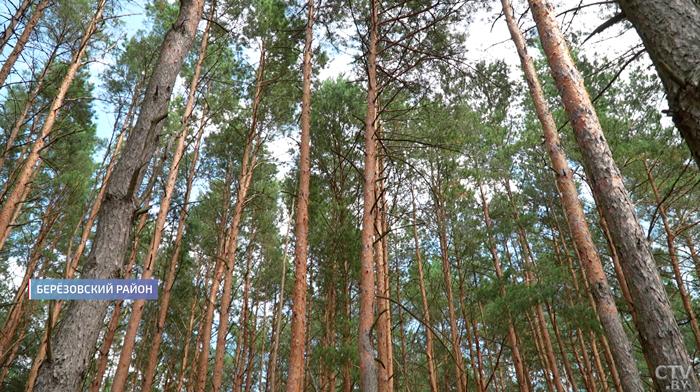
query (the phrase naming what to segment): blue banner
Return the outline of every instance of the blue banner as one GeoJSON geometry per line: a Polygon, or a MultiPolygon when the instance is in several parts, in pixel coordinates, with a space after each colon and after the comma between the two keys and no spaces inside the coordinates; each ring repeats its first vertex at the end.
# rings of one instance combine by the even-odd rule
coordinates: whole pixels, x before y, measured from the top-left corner
{"type": "Polygon", "coordinates": [[[28,294],[30,300],[54,300],[58,299],[79,300],[112,299],[158,299],[158,279],[30,279],[28,294]]]}

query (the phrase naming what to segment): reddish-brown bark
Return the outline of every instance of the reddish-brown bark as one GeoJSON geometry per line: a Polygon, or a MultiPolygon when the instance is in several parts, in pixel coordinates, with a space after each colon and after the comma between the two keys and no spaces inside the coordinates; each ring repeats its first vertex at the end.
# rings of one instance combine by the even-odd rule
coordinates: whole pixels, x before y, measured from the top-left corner
{"type": "Polygon", "coordinates": [[[537,75],[532,58],[528,55],[524,38],[517,24],[509,0],[501,0],[511,34],[517,49],[535,107],[545,135],[545,142],[553,168],[556,173],[557,186],[560,191],[567,218],[580,260],[586,269],[591,288],[599,311],[599,316],[612,345],[614,357],[622,376],[622,381],[627,392],[640,391],[643,387],[634,359],[630,343],[626,335],[609,285],[596,248],[587,225],[574,180],[560,141],[556,125],[548,106],[537,75]]]}
{"type": "Polygon", "coordinates": [[[295,251],[295,271],[294,290],[292,296],[293,305],[292,310],[289,368],[286,392],[301,392],[304,361],[304,350],[306,322],[307,261],[308,257],[308,233],[309,217],[308,213],[310,177],[310,126],[311,104],[311,71],[314,13],[314,0],[309,0],[307,4],[308,10],[305,43],[303,55],[303,76],[301,118],[301,131],[299,169],[299,183],[298,204],[295,234],[296,238],[295,251]]]}
{"type": "Polygon", "coordinates": [[[413,230],[414,244],[419,280],[419,286],[421,294],[421,298],[423,314],[423,318],[426,324],[425,332],[426,336],[426,357],[428,369],[429,383],[431,392],[437,392],[437,385],[433,355],[433,338],[431,329],[427,326],[431,325],[429,308],[425,286],[420,246],[418,238],[416,210],[415,199],[413,184],[411,184],[412,206],[413,230]]]}
{"type": "MultiPolygon", "coordinates": [[[[49,0],[41,0],[36,6],[31,18],[28,20],[22,33],[15,44],[12,51],[8,56],[0,69],[0,89],[4,86],[5,82],[11,71],[14,64],[21,54],[32,33],[50,2],[49,0]]],[[[104,6],[101,2],[102,5],[97,7],[99,14],[104,6]]]]}
{"type": "MultiPolygon", "coordinates": [[[[520,351],[515,330],[510,315],[506,315],[508,324],[508,338],[510,343],[514,365],[516,372],[516,376],[519,386],[521,392],[526,392],[530,390],[529,384],[526,380],[522,357],[520,351]]],[[[490,251],[494,265],[497,277],[501,279],[503,275],[498,254],[496,250],[495,242],[491,230],[492,226],[488,209],[488,205],[482,184],[479,180],[480,195],[482,203],[482,208],[484,215],[484,221],[488,232],[490,251]]],[[[505,294],[505,288],[501,286],[500,293],[503,297],[505,294]]]]}
{"type": "MultiPolygon", "coordinates": [[[[185,57],[193,43],[196,29],[201,18],[204,0],[182,0],[177,20],[165,35],[163,45],[148,84],[137,122],[115,167],[105,192],[105,198],[98,214],[98,224],[91,251],[84,266],[81,277],[87,279],[116,277],[123,263],[128,244],[129,234],[138,205],[137,194],[150,161],[157,147],[157,140],[161,131],[174,84],[185,57]]],[[[77,389],[87,369],[89,358],[94,350],[108,306],[108,301],[73,301],[56,331],[53,347],[53,359],[42,364],[37,379],[37,391],[42,392],[71,392],[77,389]]],[[[91,25],[88,31],[94,30],[95,26],[91,25]]]]}
{"type": "MultiPolygon", "coordinates": [[[[580,73],[576,68],[555,17],[552,6],[545,0],[529,0],[530,6],[551,71],[561,95],[563,103],[571,121],[578,144],[590,177],[591,187],[601,205],[618,253],[637,312],[637,328],[646,341],[645,347],[653,367],[673,365],[686,368],[692,366],[687,353],[667,295],[662,283],[648,243],[618,168],[615,163],[580,73]]],[[[668,378],[663,380],[657,380],[661,389],[672,388],[672,381],[668,378]]],[[[700,390],[694,375],[689,380],[691,390],[700,390]]],[[[631,371],[625,371],[622,378],[634,376],[631,371]]],[[[613,311],[602,307],[601,312],[613,311]]]]}
{"type": "Polygon", "coordinates": [[[378,30],[378,0],[372,0],[370,6],[370,19],[367,64],[366,62],[368,79],[367,92],[367,105],[365,121],[365,154],[361,249],[360,300],[360,316],[358,332],[358,338],[361,380],[361,387],[364,392],[378,392],[377,370],[374,357],[374,348],[372,342],[372,327],[374,323],[374,303],[376,298],[375,287],[374,258],[374,228],[375,218],[374,214],[376,170],[377,122],[378,113],[377,58],[378,30]]]}

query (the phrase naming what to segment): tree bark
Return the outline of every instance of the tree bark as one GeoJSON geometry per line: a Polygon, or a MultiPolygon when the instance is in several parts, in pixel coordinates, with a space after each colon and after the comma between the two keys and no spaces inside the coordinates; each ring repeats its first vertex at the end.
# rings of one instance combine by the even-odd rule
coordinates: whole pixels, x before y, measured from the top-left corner
{"type": "Polygon", "coordinates": [[[258,113],[262,99],[263,82],[266,58],[265,44],[263,41],[258,69],[256,88],[253,103],[251,126],[246,136],[238,181],[238,186],[235,203],[224,254],[224,285],[222,296],[219,325],[217,336],[217,348],[215,354],[212,378],[212,392],[219,392],[223,374],[224,356],[226,352],[226,337],[228,330],[234,265],[238,242],[238,236],[244,207],[256,164],[256,160],[261,146],[260,142],[254,144],[259,135],[257,129],[258,113]]]}
{"type": "Polygon", "coordinates": [[[417,267],[418,269],[419,283],[423,313],[423,317],[426,324],[425,330],[426,336],[426,356],[429,375],[430,392],[437,392],[437,385],[434,362],[433,355],[433,339],[432,332],[428,326],[431,325],[429,308],[425,286],[424,279],[421,256],[420,246],[418,238],[416,211],[415,199],[413,183],[411,183],[412,206],[413,228],[413,233],[417,267]]]}
{"type": "MultiPolygon", "coordinates": [[[[655,369],[659,366],[682,366],[686,369],[692,366],[687,353],[667,295],[661,280],[649,246],[620,173],[614,161],[582,79],[572,60],[560,29],[555,18],[552,5],[543,0],[529,0],[530,5],[543,47],[566,110],[573,125],[575,135],[590,176],[591,188],[598,198],[611,231],[638,315],[637,327],[647,343],[645,348],[655,369]]],[[[659,388],[672,388],[672,379],[659,380],[659,388]]],[[[694,374],[689,380],[691,391],[700,390],[694,374]]],[[[631,376],[628,370],[624,377],[631,376]]]]}
{"type": "Polygon", "coordinates": [[[457,392],[465,391],[466,387],[466,376],[464,373],[464,366],[456,315],[454,307],[454,300],[452,288],[451,267],[449,257],[449,250],[447,241],[446,226],[446,221],[443,197],[441,173],[437,172],[438,182],[434,191],[434,200],[439,244],[441,255],[443,276],[445,285],[445,294],[448,306],[448,312],[450,328],[450,334],[452,350],[454,355],[454,362],[455,376],[457,380],[456,385],[457,392]]]}
{"type": "Polygon", "coordinates": [[[305,44],[303,55],[303,76],[301,122],[301,137],[300,144],[298,204],[295,233],[296,240],[295,249],[295,271],[294,290],[292,296],[293,305],[292,310],[289,370],[286,388],[286,392],[301,392],[304,361],[304,350],[306,321],[307,264],[308,254],[308,235],[309,217],[308,213],[310,174],[310,126],[311,104],[311,71],[314,13],[314,0],[309,0],[307,4],[308,10],[305,44]]]}
{"type": "MultiPolygon", "coordinates": [[[[190,318],[186,335],[182,362],[179,373],[177,386],[175,390],[176,392],[180,392],[184,383],[190,350],[190,341],[194,330],[197,307],[199,299],[200,281],[198,276],[197,292],[192,301],[192,305],[190,309],[190,318]]],[[[205,280],[208,279],[209,270],[204,274],[205,280]]],[[[197,346],[195,345],[195,351],[197,346]]]]}
{"type": "Polygon", "coordinates": [[[57,198],[50,202],[44,213],[41,226],[28,261],[24,276],[11,303],[12,304],[6,314],[0,333],[0,366],[9,365],[7,359],[12,349],[15,334],[25,314],[25,309],[26,301],[28,301],[26,293],[29,282],[33,277],[46,241],[50,232],[60,215],[53,211],[57,203],[57,198]]]}
{"type": "MultiPolygon", "coordinates": [[[[161,344],[173,285],[176,274],[182,240],[188,208],[189,199],[191,194],[198,157],[199,149],[206,122],[205,118],[202,119],[194,149],[191,164],[189,170],[185,193],[183,200],[185,204],[180,211],[171,260],[158,313],[155,331],[153,338],[150,344],[149,356],[145,372],[141,391],[148,392],[151,390],[159,353],[159,349],[161,344]]],[[[198,70],[195,70],[195,76],[198,76],[198,70]]],[[[183,133],[182,138],[186,136],[183,133]]]]}
{"type": "Polygon", "coordinates": [[[55,45],[51,54],[45,63],[41,74],[36,82],[36,84],[26,102],[22,112],[15,122],[9,134],[4,148],[0,157],[0,171],[2,170],[17,137],[28,116],[31,109],[36,99],[42,90],[47,75],[58,53],[59,45],[55,45]]]}
{"type": "Polygon", "coordinates": [[[250,328],[250,322],[249,318],[250,308],[250,297],[253,254],[255,235],[256,234],[255,227],[253,227],[248,247],[247,258],[244,274],[244,283],[242,299],[241,298],[242,305],[241,314],[238,325],[238,335],[236,341],[236,351],[233,363],[234,380],[233,383],[233,392],[240,392],[243,385],[246,367],[246,350],[249,346],[250,328]]]}
{"type": "MultiPolygon", "coordinates": [[[[385,221],[384,217],[386,205],[384,198],[383,167],[383,162],[381,144],[377,143],[377,159],[375,191],[375,242],[374,246],[377,300],[377,318],[376,322],[377,332],[378,376],[378,392],[391,392],[393,388],[393,367],[391,329],[390,308],[388,297],[390,297],[388,281],[386,237],[385,221]]],[[[377,138],[381,140],[381,124],[377,130],[377,138]]]]}
{"type": "MultiPolygon", "coordinates": [[[[111,316],[103,342],[99,351],[99,357],[97,365],[97,369],[90,384],[90,392],[99,392],[101,388],[109,357],[109,353],[117,330],[119,325],[119,321],[123,304],[123,300],[117,300],[111,316]]],[[[145,225],[148,214],[142,214],[137,227],[135,231],[134,240],[126,269],[124,275],[124,279],[129,279],[133,270],[140,240],[140,234],[145,225]]],[[[149,200],[144,203],[147,205],[149,200]]]]}
{"type": "MultiPolygon", "coordinates": [[[[201,140],[207,121],[205,117],[206,108],[205,104],[189,170],[184,198],[184,203],[179,216],[172,256],[164,289],[161,299],[154,336],[151,345],[141,391],[150,392],[152,385],[154,374],[168,310],[171,292],[174,282],[187,213],[189,200],[191,194],[198,157],[201,140]]],[[[161,209],[166,217],[168,208],[162,209],[167,197],[167,205],[170,203],[180,162],[184,155],[188,124],[192,114],[195,103],[195,97],[199,82],[202,65],[206,56],[206,51],[211,23],[215,10],[215,3],[213,3],[204,31],[197,62],[195,66],[187,101],[181,121],[178,143],[172,161],[166,190],[166,194],[161,202],[161,209]]],[[[153,250],[157,253],[157,247],[153,250]]]]}
{"type": "MultiPolygon", "coordinates": [[[[525,378],[525,373],[515,330],[511,317],[507,314],[508,326],[508,336],[511,347],[514,365],[516,372],[516,376],[519,386],[520,392],[526,392],[530,390],[529,385],[525,378]]],[[[490,247],[490,251],[494,265],[497,277],[501,280],[503,275],[498,255],[496,251],[494,238],[491,232],[492,226],[488,210],[488,206],[481,181],[479,181],[479,186],[485,223],[488,234],[490,247]]],[[[501,296],[505,296],[505,288],[501,287],[500,292],[501,296]]]]}
{"type": "MultiPolygon", "coordinates": [[[[0,236],[3,240],[0,244],[0,250],[2,249],[11,229],[9,222],[16,208],[22,201],[25,190],[31,187],[30,179],[39,159],[41,153],[47,144],[47,139],[53,128],[54,124],[64,102],[69,88],[79,68],[82,64],[82,58],[87,49],[89,41],[96,29],[97,24],[101,19],[107,0],[100,0],[96,13],[91,20],[82,38],[77,51],[72,58],[66,74],[60,84],[40,132],[24,162],[23,166],[17,177],[15,184],[10,194],[4,201],[0,214],[0,236]]],[[[2,70],[0,70],[0,86],[4,82],[2,70]]],[[[20,46],[19,41],[15,48],[16,49],[20,46]]],[[[6,60],[3,70],[8,63],[6,60]]]]}
{"type": "Polygon", "coordinates": [[[646,161],[646,159],[642,159],[643,164],[657,204],[658,212],[661,217],[666,235],[667,245],[671,265],[674,272],[674,276],[681,298],[682,303],[690,324],[694,339],[697,347],[700,348],[700,330],[691,302],[690,296],[684,282],[675,244],[676,234],[671,227],[663,201],[653,176],[651,170],[646,161]]]}
{"type": "Polygon", "coordinates": [[[618,4],[640,36],[663,84],[667,96],[669,107],[668,113],[672,118],[681,135],[685,140],[696,163],[700,168],[700,57],[700,9],[694,0],[666,0],[662,1],[646,0],[637,1],[623,0],[618,4]]]}
{"type": "Polygon", "coordinates": [[[630,342],[626,335],[609,285],[596,248],[588,227],[571,171],[561,145],[556,125],[548,106],[534,66],[532,58],[528,55],[524,38],[518,26],[509,0],[501,0],[511,35],[515,43],[538,116],[543,128],[546,146],[550,157],[567,216],[569,225],[581,262],[587,270],[592,293],[596,301],[599,316],[611,343],[612,352],[626,392],[640,391],[644,388],[635,363],[630,342]]]}
{"type": "Polygon", "coordinates": [[[295,205],[296,199],[292,198],[292,200],[287,227],[287,233],[285,237],[285,242],[282,265],[282,274],[280,286],[280,291],[277,303],[277,312],[275,316],[276,319],[273,334],[274,338],[268,364],[268,371],[265,391],[277,391],[276,381],[277,361],[279,349],[279,344],[281,329],[283,311],[284,297],[284,291],[286,280],[286,268],[289,240],[290,227],[295,210],[295,205]]]}
{"type": "MultiPolygon", "coordinates": [[[[177,21],[165,36],[163,46],[147,88],[146,95],[136,124],[108,183],[103,203],[98,214],[98,224],[92,248],[83,270],[82,279],[101,279],[117,277],[125,254],[133,216],[137,208],[136,194],[148,163],[152,157],[157,145],[157,140],[165,118],[172,90],[185,56],[192,45],[204,4],[204,0],[182,0],[177,21]]],[[[37,392],[71,392],[77,389],[88,364],[90,355],[96,343],[109,301],[73,301],[57,331],[53,351],[53,360],[44,362],[39,372],[36,388],[37,392]]]]}
{"type": "MultiPolygon", "coordinates": [[[[25,16],[25,14],[31,3],[31,0],[23,0],[21,5],[19,5],[10,19],[0,39],[0,53],[2,53],[6,44],[8,43],[15,31],[17,25],[25,16]]],[[[0,381],[0,385],[2,384],[0,381]]]]}
{"type": "Polygon", "coordinates": [[[378,392],[377,370],[374,357],[374,348],[372,342],[372,327],[374,323],[374,303],[376,298],[375,287],[374,260],[374,214],[376,171],[376,147],[377,143],[376,126],[378,111],[377,68],[378,22],[378,0],[372,0],[370,6],[370,19],[367,64],[368,83],[367,88],[367,105],[365,121],[365,153],[361,251],[360,304],[360,316],[358,332],[358,339],[361,380],[361,387],[364,392],[378,392]]]}
{"type": "MultiPolygon", "coordinates": [[[[165,187],[165,192],[160,201],[160,205],[154,229],[154,233],[147,253],[141,279],[148,279],[152,278],[156,260],[160,246],[174,191],[180,164],[185,151],[185,143],[189,121],[194,107],[197,88],[208,37],[208,28],[211,22],[207,22],[207,28],[204,34],[187,101],[181,121],[181,127],[177,136],[177,144],[172,159],[165,187]]],[[[125,335],[119,360],[112,385],[112,392],[123,392],[125,388],[139,326],[147,300],[138,299],[134,302],[125,335]]],[[[174,255],[161,299],[161,311],[158,316],[155,332],[149,353],[150,353],[142,390],[146,391],[150,390],[155,364],[150,369],[150,361],[153,354],[157,358],[171,290],[174,282],[175,269],[177,265],[177,254],[174,255]]],[[[184,228],[184,218],[182,214],[178,230],[180,239],[184,228]]]]}
{"type": "MultiPolygon", "coordinates": [[[[32,16],[27,23],[22,33],[18,39],[12,51],[8,56],[0,69],[0,89],[4,86],[6,80],[9,75],[14,64],[19,57],[28,41],[30,36],[49,4],[50,0],[41,0],[37,5],[32,16]]],[[[104,7],[104,2],[100,1],[102,5],[98,7],[99,13],[104,7]]]]}

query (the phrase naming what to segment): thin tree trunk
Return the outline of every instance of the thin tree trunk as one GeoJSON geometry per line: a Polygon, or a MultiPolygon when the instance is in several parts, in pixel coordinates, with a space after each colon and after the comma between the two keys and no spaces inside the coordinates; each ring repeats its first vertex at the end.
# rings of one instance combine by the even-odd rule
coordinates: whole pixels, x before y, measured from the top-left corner
{"type": "Polygon", "coordinates": [[[657,205],[658,212],[661,217],[666,235],[669,257],[674,274],[675,279],[688,320],[691,326],[696,345],[700,350],[700,330],[691,302],[690,296],[684,282],[675,244],[676,235],[670,225],[663,201],[650,169],[645,159],[642,159],[648,179],[653,191],[657,205]]]}
{"type": "Polygon", "coordinates": [[[551,379],[548,375],[548,371],[550,367],[547,356],[545,352],[544,345],[541,334],[541,329],[538,327],[536,319],[533,318],[528,310],[525,315],[532,337],[537,357],[539,361],[548,392],[554,392],[554,386],[551,379]]]}
{"type": "MultiPolygon", "coordinates": [[[[201,347],[204,339],[204,332],[207,330],[205,320],[201,319],[199,323],[196,342],[194,348],[195,350],[189,378],[185,389],[187,391],[194,391],[194,383],[198,376],[202,355],[204,351],[201,347]]],[[[209,307],[215,305],[208,301],[205,301],[205,307],[202,313],[206,316],[209,307]]],[[[217,270],[219,263],[215,263],[212,273],[217,270]]],[[[212,282],[217,282],[217,278],[212,275],[212,282]]],[[[211,329],[209,325],[209,332],[211,329]]]]}
{"type": "MultiPolygon", "coordinates": [[[[16,27],[19,22],[25,17],[25,14],[31,3],[31,0],[23,0],[22,4],[19,5],[10,19],[0,39],[0,53],[4,52],[4,48],[13,35],[16,27]]],[[[0,381],[0,385],[2,384],[0,381]]]]}
{"type": "MultiPolygon", "coordinates": [[[[470,325],[471,324],[467,315],[467,311],[465,302],[464,285],[465,282],[461,260],[456,245],[455,248],[455,256],[459,282],[459,299],[460,309],[464,322],[463,329],[467,339],[470,361],[478,391],[481,392],[486,392],[486,381],[483,372],[483,357],[477,340],[476,344],[476,350],[473,348],[474,343],[471,336],[470,325]],[[473,354],[475,350],[477,355],[473,354]]],[[[478,339],[478,331],[474,331],[476,339],[478,339]]]]}
{"type": "Polygon", "coordinates": [[[268,371],[265,391],[276,391],[276,382],[277,360],[279,349],[279,344],[283,311],[284,297],[284,291],[286,280],[286,268],[289,240],[290,228],[293,215],[294,217],[296,199],[292,198],[292,202],[289,214],[286,234],[282,265],[282,274],[280,286],[280,291],[277,303],[277,310],[274,330],[273,334],[274,338],[268,364],[268,371]]]}
{"type": "Polygon", "coordinates": [[[445,293],[448,306],[448,312],[450,327],[450,333],[452,350],[455,358],[454,364],[456,381],[456,388],[457,392],[465,391],[466,385],[466,376],[464,373],[464,367],[456,315],[454,307],[454,302],[452,288],[451,267],[449,259],[449,250],[447,242],[445,222],[446,220],[443,202],[442,185],[442,180],[441,175],[438,171],[438,182],[436,191],[434,192],[435,200],[435,211],[442,263],[442,268],[445,287],[445,293]]]}
{"type": "Polygon", "coordinates": [[[45,63],[43,70],[37,81],[35,86],[27,100],[22,112],[15,122],[9,134],[0,158],[0,171],[4,166],[5,162],[9,155],[14,145],[16,139],[36,99],[42,90],[47,75],[57,55],[59,49],[59,45],[55,45],[51,54],[45,63]]]}
{"type": "Polygon", "coordinates": [[[243,384],[243,378],[245,374],[246,350],[249,344],[249,340],[250,330],[249,332],[250,295],[254,242],[256,232],[253,226],[247,254],[247,259],[244,276],[244,281],[241,316],[239,322],[238,334],[236,344],[236,352],[233,363],[234,365],[234,373],[233,392],[240,392],[243,384]]]}
{"type": "MultiPolygon", "coordinates": [[[[193,43],[197,25],[201,18],[204,0],[182,0],[177,21],[165,36],[163,46],[149,82],[137,122],[106,186],[105,198],[98,214],[98,224],[91,251],[84,266],[82,277],[88,279],[117,277],[125,255],[132,221],[138,204],[135,198],[148,163],[152,158],[167,110],[170,97],[175,81],[186,55],[193,43]]],[[[57,329],[52,360],[44,362],[39,371],[36,388],[38,392],[71,392],[77,389],[89,363],[88,359],[96,344],[109,301],[73,301],[64,319],[57,329]]],[[[101,16],[101,6],[97,16],[101,16]]]]}
{"type": "MultiPolygon", "coordinates": [[[[520,392],[526,392],[530,390],[529,384],[525,379],[525,373],[523,367],[523,363],[518,344],[515,329],[510,315],[506,315],[508,324],[508,336],[511,347],[514,365],[516,372],[516,376],[519,386],[520,392]]],[[[492,226],[488,210],[488,206],[481,181],[479,181],[479,185],[486,228],[487,228],[490,246],[490,250],[496,273],[498,278],[501,279],[503,275],[498,255],[495,246],[495,242],[491,230],[492,226]]],[[[505,288],[501,287],[500,292],[501,296],[505,296],[505,288]]]]}
{"type": "Polygon", "coordinates": [[[254,145],[255,141],[258,136],[257,127],[258,113],[262,98],[263,81],[266,57],[265,44],[263,41],[260,57],[255,94],[253,102],[253,106],[251,126],[246,137],[238,181],[238,186],[235,205],[224,254],[225,265],[224,274],[224,287],[222,296],[219,325],[212,378],[212,392],[219,392],[223,374],[224,356],[226,352],[226,337],[228,331],[232,286],[233,280],[233,271],[238,242],[238,237],[244,206],[256,164],[256,160],[261,146],[260,142],[254,145]]]}
{"type": "MultiPolygon", "coordinates": [[[[671,364],[687,369],[691,365],[667,295],[662,283],[650,249],[619,171],[614,161],[582,79],[572,60],[560,29],[555,18],[551,4],[544,0],[529,0],[530,5],[552,73],[562,96],[563,103],[573,125],[575,135],[590,176],[591,187],[598,197],[617,248],[634,303],[638,308],[638,329],[647,342],[646,348],[654,368],[671,364]]],[[[618,365],[625,380],[633,379],[635,375],[627,364],[622,362],[618,365]]],[[[672,388],[672,379],[658,380],[660,389],[672,388]]],[[[689,378],[690,390],[700,390],[697,380],[694,375],[689,378]]]]}
{"type": "Polygon", "coordinates": [[[2,388],[5,379],[11,367],[11,365],[14,361],[21,345],[21,343],[29,329],[26,325],[30,322],[31,317],[30,317],[33,313],[36,302],[32,302],[29,306],[27,313],[24,318],[24,323],[19,327],[20,333],[15,341],[7,359],[1,367],[3,367],[2,374],[0,374],[0,388],[2,388]]]}
{"type": "Polygon", "coordinates": [[[426,339],[426,356],[429,375],[430,392],[437,392],[437,385],[434,362],[433,339],[431,328],[427,327],[431,325],[429,308],[425,286],[422,264],[420,246],[418,238],[417,223],[415,197],[413,183],[411,183],[413,230],[414,243],[416,258],[416,262],[418,270],[419,282],[423,311],[423,315],[426,325],[425,329],[426,339]]]}
{"type": "MultiPolygon", "coordinates": [[[[40,158],[40,154],[47,144],[47,140],[66,97],[69,88],[79,68],[82,64],[82,58],[87,49],[90,38],[95,31],[97,23],[101,20],[103,11],[107,0],[100,0],[96,13],[90,22],[82,38],[77,51],[72,58],[66,74],[58,89],[40,132],[24,162],[22,169],[19,173],[12,191],[6,199],[0,212],[0,236],[4,239],[0,244],[1,251],[10,230],[9,222],[13,213],[21,201],[26,189],[30,188],[30,182],[31,174],[40,158]]],[[[7,60],[0,74],[0,86],[4,82],[3,73],[7,60]]],[[[19,41],[15,48],[16,49],[20,46],[19,41]]]]}
{"type": "Polygon", "coordinates": [[[27,264],[24,276],[16,292],[6,316],[0,332],[0,366],[9,364],[6,360],[9,356],[12,349],[11,344],[14,340],[15,334],[25,315],[25,305],[28,300],[26,294],[29,281],[33,276],[44,249],[44,244],[52,228],[60,215],[55,213],[54,210],[58,201],[56,197],[49,205],[44,213],[41,226],[27,264]]]}
{"type": "MultiPolygon", "coordinates": [[[[535,305],[535,309],[537,317],[537,324],[539,328],[544,351],[546,355],[553,384],[558,392],[564,392],[564,387],[555,356],[551,338],[541,302],[538,301],[535,305]]],[[[525,268],[523,269],[526,285],[530,286],[530,283],[535,283],[537,279],[532,271],[536,264],[534,256],[532,253],[523,228],[517,222],[517,227],[518,241],[520,245],[525,268]]],[[[510,188],[510,181],[506,176],[505,183],[506,192],[513,211],[515,223],[520,220],[520,216],[510,188]]]]}
{"type": "Polygon", "coordinates": [[[547,309],[557,342],[562,358],[566,375],[568,380],[571,387],[574,391],[578,391],[578,388],[573,371],[572,370],[564,342],[561,336],[561,333],[556,322],[556,318],[549,303],[546,303],[547,309]]]}
{"type": "MultiPolygon", "coordinates": [[[[402,368],[404,379],[404,387],[407,392],[411,392],[411,384],[409,380],[409,375],[407,361],[407,355],[405,333],[405,328],[403,318],[403,309],[400,305],[398,308],[398,315],[400,327],[400,336],[402,359],[402,368]]],[[[395,272],[396,280],[397,302],[402,304],[401,293],[401,283],[399,263],[397,259],[395,272]]],[[[335,387],[330,391],[335,392],[335,387]]],[[[414,220],[414,226],[415,224],[415,218],[414,220]]]]}
{"type": "MultiPolygon", "coordinates": [[[[179,373],[177,386],[175,390],[176,392],[180,392],[184,383],[188,361],[190,349],[190,342],[194,329],[196,315],[196,311],[199,299],[199,283],[197,286],[198,290],[195,295],[192,301],[192,305],[190,309],[190,318],[186,335],[182,362],[181,367],[179,373]]],[[[205,275],[205,280],[208,279],[209,271],[205,275]]],[[[194,158],[192,162],[196,161],[194,158]]],[[[195,351],[197,347],[195,344],[195,351]]]]}
{"type": "MultiPolygon", "coordinates": [[[[374,246],[377,300],[377,318],[376,322],[377,330],[378,378],[378,392],[391,392],[393,388],[392,353],[390,309],[389,302],[389,288],[387,284],[386,256],[385,235],[383,216],[386,208],[383,198],[383,167],[381,155],[381,146],[378,142],[377,147],[378,153],[376,171],[375,196],[375,241],[374,246]]],[[[377,129],[377,138],[381,140],[381,124],[377,129]]]]}
{"type": "MultiPolygon", "coordinates": [[[[192,160],[188,176],[184,198],[185,205],[181,209],[178,222],[171,260],[158,313],[156,328],[150,347],[148,362],[144,374],[144,378],[141,391],[146,392],[151,390],[158,358],[159,349],[161,344],[173,285],[176,274],[182,240],[187,214],[189,200],[191,193],[198,157],[199,150],[206,120],[202,118],[194,148],[192,160]]],[[[197,75],[197,71],[195,71],[195,76],[197,75]]]]}
{"type": "Polygon", "coordinates": [[[194,391],[199,392],[204,391],[208,370],[210,344],[214,314],[217,296],[223,278],[224,266],[224,255],[227,245],[228,237],[226,234],[226,230],[228,223],[228,214],[229,210],[233,163],[229,160],[223,185],[222,206],[221,210],[222,214],[217,235],[217,248],[215,260],[216,260],[212,276],[212,285],[207,299],[204,318],[201,322],[198,338],[199,342],[196,347],[198,348],[197,354],[199,357],[196,372],[193,371],[193,376],[187,386],[188,391],[192,390],[189,384],[196,378],[197,382],[194,391]],[[199,348],[201,345],[201,353],[199,348]]]}
{"type": "MultiPolygon", "coordinates": [[[[346,290],[344,295],[345,321],[346,326],[344,331],[345,335],[345,344],[347,348],[351,345],[352,339],[350,326],[351,318],[351,310],[350,299],[349,299],[352,288],[350,281],[350,275],[348,262],[346,259],[344,265],[344,286],[346,290]]],[[[352,380],[350,370],[350,360],[347,355],[344,356],[343,375],[343,385],[342,392],[352,392],[354,382],[352,380]]]]}
{"type": "Polygon", "coordinates": [[[363,392],[378,392],[377,370],[374,357],[374,349],[372,341],[372,329],[374,322],[374,303],[376,298],[375,287],[374,260],[374,213],[376,172],[377,120],[378,115],[377,66],[378,22],[378,0],[372,0],[370,6],[370,18],[367,65],[368,84],[367,89],[367,105],[365,121],[365,157],[361,249],[360,306],[360,316],[358,332],[358,340],[361,378],[361,388],[363,392]]]}
{"type": "MultiPolygon", "coordinates": [[[[51,1],[47,0],[41,0],[37,5],[32,16],[27,23],[22,33],[18,39],[12,51],[8,56],[0,69],[0,90],[5,84],[5,82],[10,73],[12,68],[22,52],[31,34],[51,1]]],[[[98,13],[102,14],[101,11],[104,6],[104,2],[102,0],[98,8],[98,13]]],[[[5,37],[9,39],[9,35],[5,37]]],[[[60,109],[60,105],[56,107],[60,109]]],[[[78,57],[78,63],[80,60],[78,57]]],[[[56,109],[52,109],[53,112],[56,109]]],[[[91,36],[92,32],[89,33],[91,36]]]]}
{"type": "Polygon", "coordinates": [[[308,238],[309,217],[308,213],[310,174],[310,126],[311,104],[311,69],[314,14],[314,0],[309,0],[307,4],[308,10],[305,44],[303,55],[303,76],[301,122],[301,138],[300,142],[298,206],[295,233],[296,238],[295,251],[295,271],[294,290],[292,296],[293,305],[292,310],[289,368],[286,388],[286,392],[301,392],[304,361],[304,350],[306,322],[307,265],[308,253],[308,238]]]}

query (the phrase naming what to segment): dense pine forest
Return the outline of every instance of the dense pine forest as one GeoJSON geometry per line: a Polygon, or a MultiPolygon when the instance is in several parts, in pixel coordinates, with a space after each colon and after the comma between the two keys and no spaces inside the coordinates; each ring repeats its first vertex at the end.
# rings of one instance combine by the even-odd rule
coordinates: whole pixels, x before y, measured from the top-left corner
{"type": "Polygon", "coordinates": [[[210,392],[509,392],[582,392],[700,391],[700,104],[700,4],[695,0],[579,1],[521,0],[179,0],[7,0],[0,9],[0,390],[4,392],[210,392]],[[28,299],[34,279],[158,279],[158,299],[28,299]]]}

